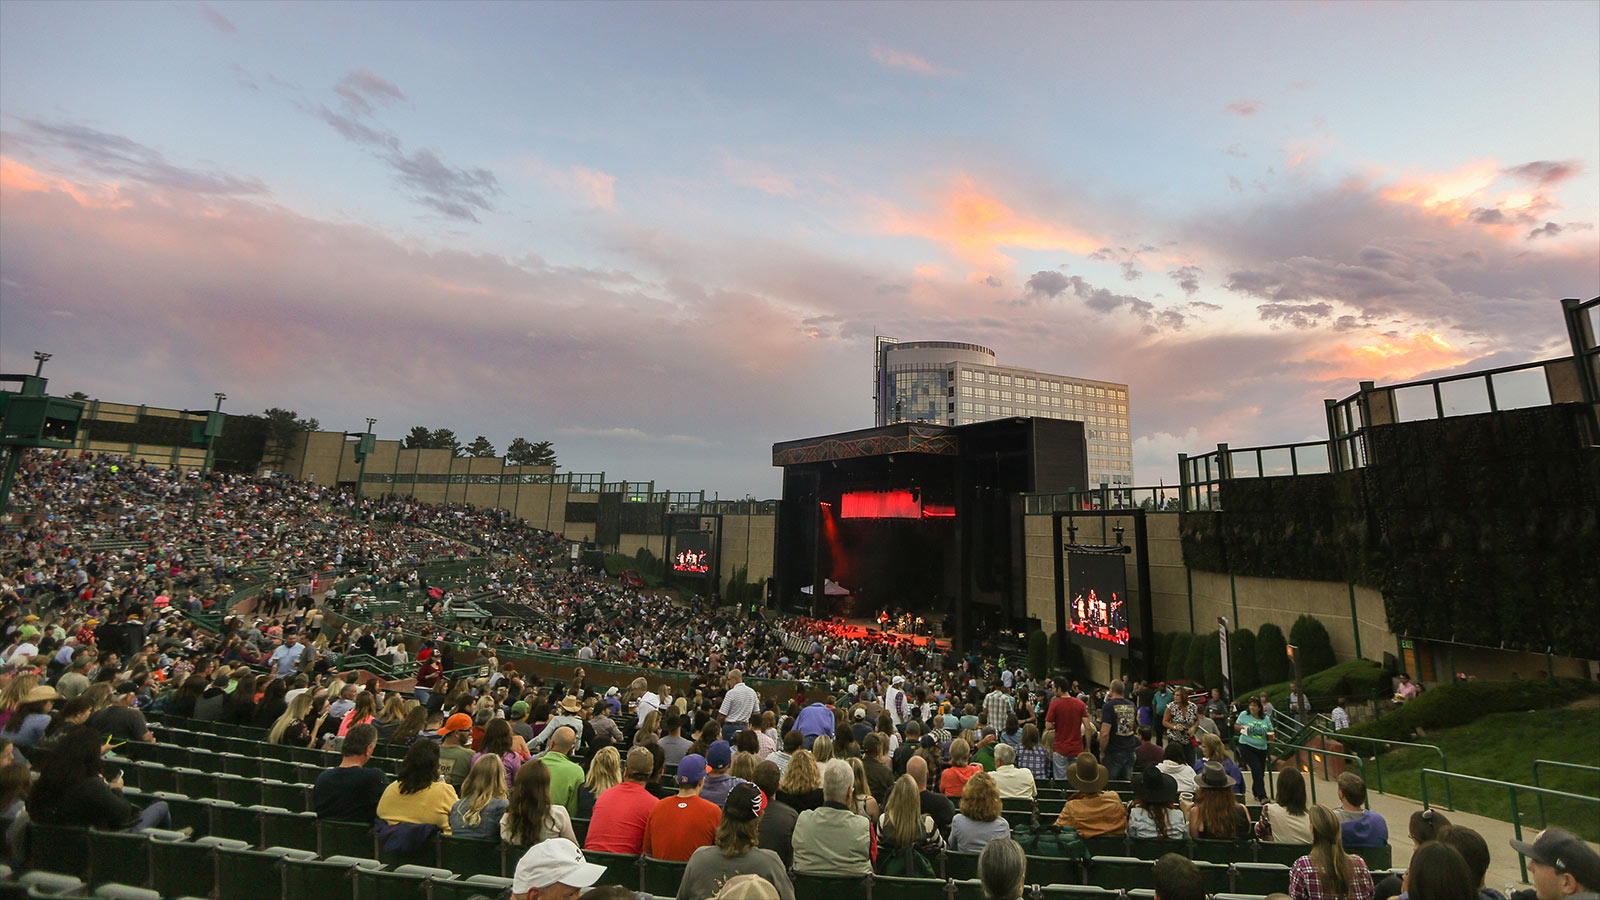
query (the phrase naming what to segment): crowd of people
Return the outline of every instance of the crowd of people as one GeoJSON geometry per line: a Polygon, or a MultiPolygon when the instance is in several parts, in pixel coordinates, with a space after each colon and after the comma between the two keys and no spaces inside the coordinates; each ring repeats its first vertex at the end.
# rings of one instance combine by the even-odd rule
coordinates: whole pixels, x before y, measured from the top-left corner
{"type": "MultiPolygon", "coordinates": [[[[437,833],[505,842],[518,856],[513,892],[521,900],[576,897],[601,877],[582,849],[684,861],[681,900],[742,896],[794,897],[790,874],[931,874],[941,850],[978,853],[981,878],[992,897],[1019,897],[1027,860],[1002,813],[1005,799],[1036,798],[1043,783],[1071,789],[1054,823],[1082,835],[1255,840],[1310,846],[1289,872],[1292,900],[1380,900],[1403,892],[1420,900],[1489,900],[1481,836],[1435,817],[1410,823],[1418,848],[1403,884],[1377,883],[1353,849],[1388,844],[1387,822],[1366,808],[1366,787],[1353,772],[1339,777],[1337,808],[1308,803],[1303,775],[1285,767],[1267,792],[1267,747],[1283,720],[1263,696],[1239,706],[1139,682],[1093,690],[972,657],[951,658],[923,647],[861,642],[802,618],[754,619],[632,590],[572,567],[561,540],[497,512],[371,497],[359,509],[346,494],[280,477],[210,476],[198,498],[196,478],[114,457],[34,454],[25,461],[15,497],[30,518],[0,543],[0,828],[14,854],[30,821],[146,831],[172,824],[164,803],[137,808],[122,795],[118,758],[155,739],[147,717],[258,726],[270,743],[332,749],[341,759],[315,779],[313,805],[323,819],[374,824],[386,849],[402,854],[437,833]],[[402,643],[397,620],[354,623],[325,612],[411,589],[442,603],[450,595],[417,574],[430,559],[489,557],[485,588],[500,603],[527,609],[477,630],[423,616],[421,645],[402,643]],[[625,684],[592,683],[582,669],[564,682],[528,675],[494,657],[498,647],[572,650],[574,658],[694,672],[689,690],[637,677],[625,684]],[[339,658],[415,653],[414,683],[340,677],[339,658]],[[827,689],[763,697],[750,678],[820,681],[827,689]],[[245,609],[225,609],[246,575],[261,589],[245,609]],[[361,589],[329,599],[326,586],[355,573],[361,589]],[[392,775],[369,764],[381,746],[401,759],[392,775]],[[1247,771],[1261,813],[1251,818],[1243,803],[1247,771]],[[464,642],[478,653],[469,671],[454,665],[464,642]],[[186,613],[223,613],[215,633],[186,613]],[[1126,782],[1131,802],[1109,786],[1126,782]]],[[[1528,847],[1538,900],[1562,900],[1597,884],[1593,851],[1553,830],[1528,847]]],[[[1196,900],[1205,892],[1188,861],[1169,856],[1156,865],[1161,900],[1196,900]]]]}

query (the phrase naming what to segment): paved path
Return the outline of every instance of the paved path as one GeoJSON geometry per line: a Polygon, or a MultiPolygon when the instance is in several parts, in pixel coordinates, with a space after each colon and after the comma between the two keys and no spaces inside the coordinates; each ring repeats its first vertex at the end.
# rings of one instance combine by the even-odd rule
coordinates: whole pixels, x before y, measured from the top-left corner
{"type": "MultiPolygon", "coordinates": [[[[1488,844],[1491,856],[1491,864],[1485,878],[1486,886],[1504,891],[1509,883],[1518,888],[1526,886],[1520,869],[1518,856],[1508,843],[1516,837],[1513,824],[1468,812],[1443,810],[1444,814],[1452,824],[1467,826],[1479,832],[1488,844]]],[[[1368,794],[1370,808],[1383,816],[1388,824],[1395,869],[1407,868],[1414,848],[1408,834],[1409,816],[1423,807],[1420,801],[1397,795],[1372,793],[1368,794]]],[[[1336,804],[1336,788],[1333,782],[1316,777],[1317,802],[1331,806],[1336,804]]],[[[1538,829],[1524,825],[1523,840],[1531,840],[1538,829]]]]}

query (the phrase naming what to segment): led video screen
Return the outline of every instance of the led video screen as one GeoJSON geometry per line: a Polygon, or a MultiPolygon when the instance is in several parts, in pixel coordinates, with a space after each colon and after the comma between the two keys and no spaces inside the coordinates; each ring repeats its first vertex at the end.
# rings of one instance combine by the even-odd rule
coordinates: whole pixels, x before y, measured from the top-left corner
{"type": "Polygon", "coordinates": [[[1072,552],[1068,557],[1069,589],[1068,602],[1069,632],[1079,643],[1119,655],[1127,655],[1131,636],[1130,624],[1133,620],[1133,611],[1127,600],[1124,554],[1072,552]]]}
{"type": "Polygon", "coordinates": [[[708,576],[711,568],[711,536],[709,532],[699,531],[679,531],[674,536],[674,554],[671,561],[673,573],[691,576],[708,576]]]}

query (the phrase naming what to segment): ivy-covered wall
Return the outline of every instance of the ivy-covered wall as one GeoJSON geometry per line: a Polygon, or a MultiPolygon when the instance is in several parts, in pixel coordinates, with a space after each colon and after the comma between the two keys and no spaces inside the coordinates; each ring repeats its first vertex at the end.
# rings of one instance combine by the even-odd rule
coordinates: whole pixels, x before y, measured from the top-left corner
{"type": "MultiPolygon", "coordinates": [[[[135,422],[93,420],[88,427],[91,440],[97,442],[203,448],[205,442],[193,440],[193,427],[204,420],[198,418],[184,419],[161,415],[143,415],[135,422]]],[[[214,466],[221,471],[254,472],[262,463],[267,437],[267,424],[264,418],[254,415],[230,416],[225,421],[222,435],[217,438],[213,447],[214,466]]]]}
{"type": "Polygon", "coordinates": [[[1185,563],[1195,569],[1263,577],[1349,581],[1383,591],[1390,629],[1398,634],[1543,652],[1548,646],[1560,655],[1600,659],[1600,450],[1584,446],[1581,406],[1565,405],[1374,427],[1370,432],[1371,465],[1357,472],[1228,481],[1221,486],[1223,511],[1183,514],[1181,526],[1185,563]]]}

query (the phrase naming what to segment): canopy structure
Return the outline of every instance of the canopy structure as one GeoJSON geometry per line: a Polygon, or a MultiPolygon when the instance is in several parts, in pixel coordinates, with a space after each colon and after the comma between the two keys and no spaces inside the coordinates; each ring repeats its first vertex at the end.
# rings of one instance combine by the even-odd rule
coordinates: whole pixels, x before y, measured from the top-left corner
{"type": "MultiPolygon", "coordinates": [[[[852,592],[829,579],[825,578],[823,585],[823,592],[825,596],[848,596],[852,592]]],[[[813,585],[807,585],[800,588],[801,593],[809,595],[814,594],[813,585]]]]}

